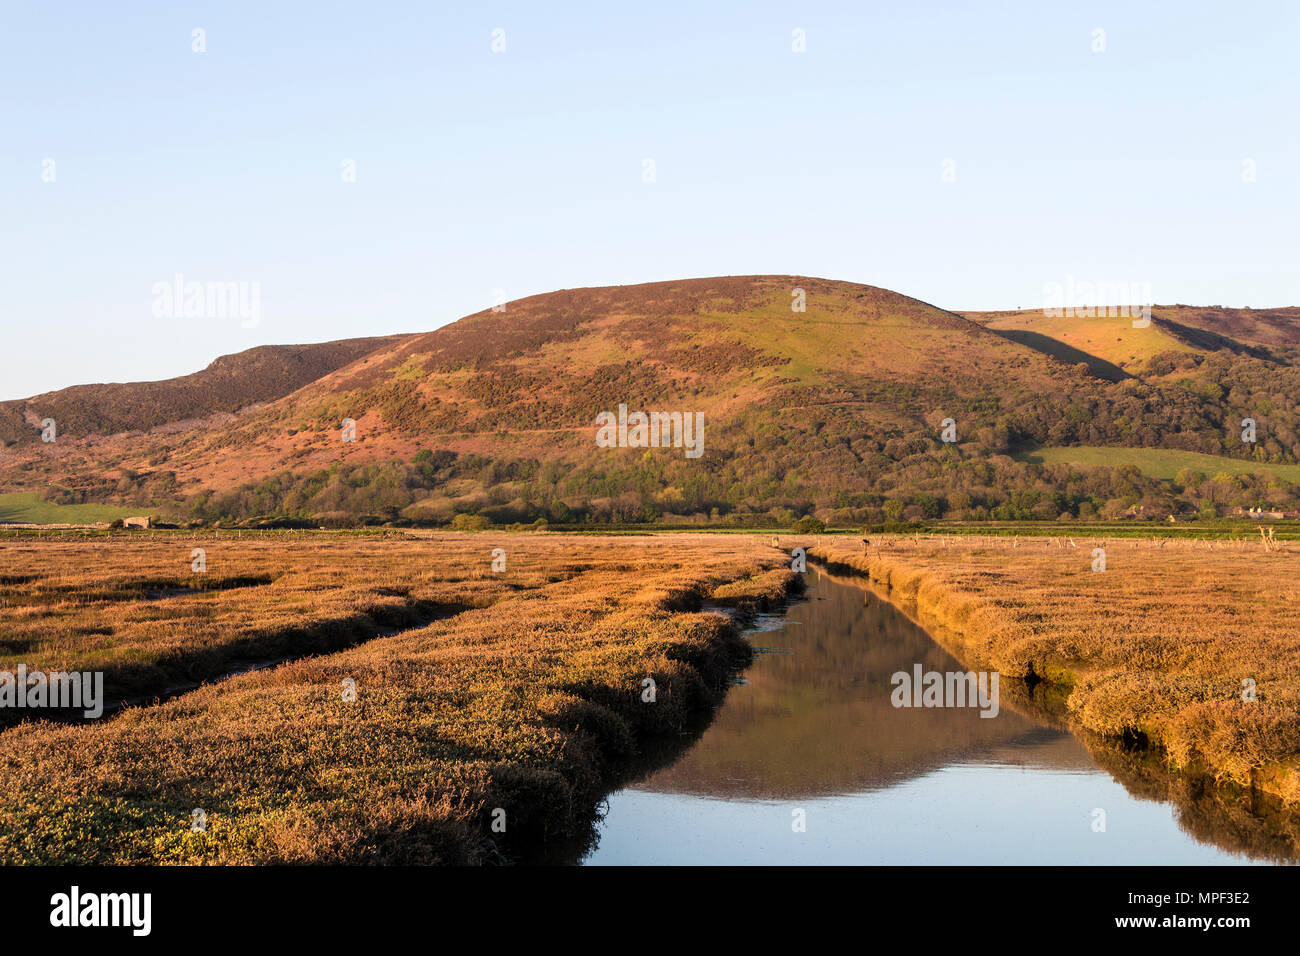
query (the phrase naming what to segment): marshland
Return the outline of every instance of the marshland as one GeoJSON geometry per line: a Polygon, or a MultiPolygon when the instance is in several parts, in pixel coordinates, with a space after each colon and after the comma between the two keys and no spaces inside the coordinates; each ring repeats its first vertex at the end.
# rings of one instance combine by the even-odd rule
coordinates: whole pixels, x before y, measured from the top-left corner
{"type": "Polygon", "coordinates": [[[1091,813],[1106,810],[1114,845],[1143,859],[1294,860],[1300,853],[1300,635],[1290,542],[953,535],[844,535],[460,533],[389,530],[373,532],[7,533],[0,541],[0,671],[102,671],[110,709],[100,720],[10,713],[0,725],[0,861],[7,863],[452,863],[681,861],[706,848],[714,860],[942,862],[1027,859],[1008,850],[1017,839],[1064,863],[1093,860],[1102,844],[1091,813]],[[998,672],[1002,704],[993,720],[972,709],[899,709],[890,704],[889,674],[912,668],[998,672]],[[941,827],[979,831],[984,842],[962,848],[920,836],[941,827]],[[791,570],[796,548],[806,550],[809,572],[791,570]],[[792,811],[808,811],[807,831],[791,829],[792,811]],[[1031,792],[1038,812],[1014,811],[1031,792]],[[761,843],[766,857],[739,852],[761,843]]]}

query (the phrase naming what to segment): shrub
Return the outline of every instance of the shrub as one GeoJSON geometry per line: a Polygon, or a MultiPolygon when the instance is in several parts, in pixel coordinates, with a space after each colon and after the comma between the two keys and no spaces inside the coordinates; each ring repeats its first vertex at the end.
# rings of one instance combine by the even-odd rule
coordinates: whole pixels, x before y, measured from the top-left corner
{"type": "Polygon", "coordinates": [[[492,525],[489,519],[481,515],[473,515],[462,513],[454,516],[450,526],[452,530],[463,531],[479,531],[487,529],[492,525]]]}

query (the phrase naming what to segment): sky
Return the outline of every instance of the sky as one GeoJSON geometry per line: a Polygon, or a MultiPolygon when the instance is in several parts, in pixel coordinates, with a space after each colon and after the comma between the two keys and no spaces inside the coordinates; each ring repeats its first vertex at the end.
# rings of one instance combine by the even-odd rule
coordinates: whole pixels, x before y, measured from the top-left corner
{"type": "Polygon", "coordinates": [[[1300,71],[1295,68],[1300,8],[1295,2],[1001,3],[914,2],[578,3],[296,2],[0,1],[0,400],[88,382],[153,380],[198,371],[219,355],[264,345],[430,330],[503,300],[568,288],[735,274],[794,274],[872,283],[954,310],[1040,307],[1049,284],[1142,284],[1155,302],[1263,307],[1300,304],[1300,71]],[[243,313],[225,313],[205,295],[233,283],[245,294],[243,313]],[[181,302],[166,295],[180,276],[181,302]]]}

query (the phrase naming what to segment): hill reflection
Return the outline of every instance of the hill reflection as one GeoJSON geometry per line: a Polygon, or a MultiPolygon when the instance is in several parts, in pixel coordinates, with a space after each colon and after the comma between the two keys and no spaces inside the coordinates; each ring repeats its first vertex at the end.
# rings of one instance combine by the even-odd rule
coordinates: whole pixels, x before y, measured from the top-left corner
{"type": "Polygon", "coordinates": [[[926,671],[960,671],[966,668],[910,617],[861,580],[811,571],[808,596],[749,635],[756,647],[772,649],[745,672],[746,684],[732,688],[703,735],[681,754],[648,762],[645,775],[630,785],[635,791],[739,801],[805,800],[883,790],[957,764],[1021,765],[1072,774],[1109,773],[1133,798],[1172,804],[1178,828],[1198,841],[1254,859],[1285,863],[1300,860],[1300,817],[1266,798],[1221,787],[1206,779],[1170,773],[1156,754],[1138,752],[1072,727],[1061,699],[1047,688],[1008,679],[1001,681],[1001,711],[995,719],[980,718],[978,708],[895,708],[890,703],[891,675],[920,663],[926,671]]]}
{"type": "Polygon", "coordinates": [[[903,613],[858,582],[812,572],[819,580],[805,600],[790,607],[784,628],[752,634],[755,646],[772,645],[790,653],[768,653],[745,673],[747,685],[732,689],[703,737],[679,761],[639,782],[636,789],[734,798],[779,799],[834,795],[886,787],[957,761],[979,758],[1004,745],[1068,736],[1005,709],[994,719],[981,718],[975,708],[895,708],[890,704],[891,675],[920,663],[925,670],[954,671],[965,669],[903,613]]]}

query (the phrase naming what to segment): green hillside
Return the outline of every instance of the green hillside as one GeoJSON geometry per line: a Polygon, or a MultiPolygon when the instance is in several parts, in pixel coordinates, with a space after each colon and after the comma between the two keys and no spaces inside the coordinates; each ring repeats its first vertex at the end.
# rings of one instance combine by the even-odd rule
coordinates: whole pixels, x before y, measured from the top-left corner
{"type": "Polygon", "coordinates": [[[1291,482],[1300,482],[1300,464],[1262,464],[1246,460],[1171,449],[1102,447],[1079,446],[1075,447],[1058,447],[1044,448],[1016,455],[1017,460],[1031,463],[1113,467],[1136,466],[1144,475],[1163,480],[1171,480],[1184,468],[1190,468],[1212,478],[1219,474],[1270,474],[1291,482]]]}
{"type": "Polygon", "coordinates": [[[100,504],[59,505],[41,500],[37,492],[0,493],[0,522],[47,524],[92,524],[135,515],[148,514],[147,510],[142,511],[140,507],[128,507],[100,504]]]}

